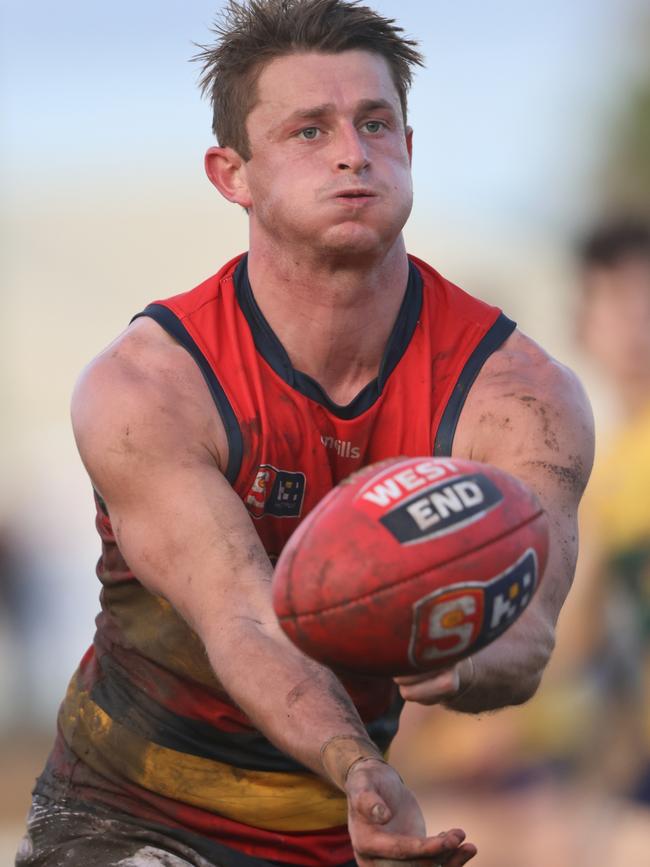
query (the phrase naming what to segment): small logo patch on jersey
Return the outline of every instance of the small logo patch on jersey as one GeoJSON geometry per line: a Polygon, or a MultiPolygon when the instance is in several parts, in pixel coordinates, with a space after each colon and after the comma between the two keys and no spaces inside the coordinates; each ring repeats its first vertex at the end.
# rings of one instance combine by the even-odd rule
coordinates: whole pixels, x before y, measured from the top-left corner
{"type": "Polygon", "coordinates": [[[244,502],[253,518],[261,518],[265,515],[283,518],[294,518],[300,516],[303,503],[306,485],[306,479],[304,473],[280,470],[270,465],[261,465],[258,470],[255,480],[244,500],[244,502]]]}
{"type": "Polygon", "coordinates": [[[459,477],[422,490],[417,496],[399,504],[380,518],[381,522],[401,544],[414,544],[458,529],[478,520],[488,511],[502,501],[503,495],[494,483],[486,476],[478,473],[459,477]]]}
{"type": "Polygon", "coordinates": [[[530,602],[538,581],[538,564],[535,550],[529,549],[510,567],[484,584],[476,582],[454,585],[424,597],[413,605],[413,623],[409,653],[410,662],[416,667],[425,669],[433,663],[464,653],[476,652],[502,634],[519,616],[530,602]]]}

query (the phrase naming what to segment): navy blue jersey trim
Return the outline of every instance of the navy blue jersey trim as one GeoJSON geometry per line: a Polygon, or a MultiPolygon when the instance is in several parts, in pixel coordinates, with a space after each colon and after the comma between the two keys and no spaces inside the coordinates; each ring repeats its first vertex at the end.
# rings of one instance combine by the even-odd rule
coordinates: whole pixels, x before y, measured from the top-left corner
{"type": "Polygon", "coordinates": [[[140,317],[146,316],[154,320],[182,346],[186,349],[196,362],[207,384],[225,428],[228,444],[228,464],[224,475],[233,486],[240,471],[243,454],[243,441],[240,428],[234,411],[218,379],[204,355],[176,314],[162,304],[150,304],[140,313],[133,317],[132,321],[140,317]]]}
{"type": "Polygon", "coordinates": [[[108,509],[105,501],[93,486],[93,492],[95,500],[100,510],[104,516],[109,517],[108,509]]]}
{"type": "MultiPolygon", "coordinates": [[[[113,721],[125,726],[150,742],[183,753],[227,764],[245,770],[296,773],[304,773],[306,768],[271,744],[260,732],[229,732],[221,730],[209,723],[180,715],[159,704],[132,683],[123,667],[110,654],[103,654],[99,660],[103,676],[91,689],[91,698],[113,721]]],[[[390,705],[378,719],[366,724],[368,735],[383,753],[387,750],[396,733],[403,701],[396,689],[395,695],[390,705]]]]}
{"type": "Polygon", "coordinates": [[[415,330],[422,309],[423,289],[422,278],[416,266],[409,261],[409,276],[403,300],[384,353],[377,377],[365,386],[348,405],[342,406],[332,401],[319,383],[310,376],[293,368],[289,356],[264,316],[256,302],[248,277],[247,256],[244,256],[236,268],[234,282],[239,305],[250,326],[256,348],[269,365],[287,384],[307,397],[323,406],[336,417],[346,420],[357,418],[371,407],[381,395],[388,379],[406,351],[415,330]]]}
{"type": "Polygon", "coordinates": [[[436,435],[434,446],[434,456],[451,456],[454,436],[460,415],[471,387],[485,362],[504,342],[512,334],[517,324],[501,313],[497,319],[475,348],[462,370],[442,416],[436,435]]]}

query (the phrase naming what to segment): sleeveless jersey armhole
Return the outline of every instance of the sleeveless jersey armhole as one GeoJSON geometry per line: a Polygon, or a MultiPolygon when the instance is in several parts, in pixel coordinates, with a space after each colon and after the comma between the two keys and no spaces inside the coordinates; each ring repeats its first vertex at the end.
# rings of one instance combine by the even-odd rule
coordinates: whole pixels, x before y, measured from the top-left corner
{"type": "Polygon", "coordinates": [[[177,315],[173,311],[161,304],[150,304],[140,313],[136,314],[131,321],[145,316],[153,319],[184,348],[189,352],[199,368],[206,382],[225,428],[229,454],[225,477],[233,486],[240,471],[243,454],[243,442],[240,428],[234,411],[218,379],[204,355],[177,315]]]}
{"type": "Polygon", "coordinates": [[[460,374],[445,408],[437,431],[434,446],[434,456],[447,457],[451,455],[454,437],[459,419],[470,389],[483,366],[489,357],[500,347],[516,328],[516,323],[501,313],[477,345],[466,362],[460,374]]]}

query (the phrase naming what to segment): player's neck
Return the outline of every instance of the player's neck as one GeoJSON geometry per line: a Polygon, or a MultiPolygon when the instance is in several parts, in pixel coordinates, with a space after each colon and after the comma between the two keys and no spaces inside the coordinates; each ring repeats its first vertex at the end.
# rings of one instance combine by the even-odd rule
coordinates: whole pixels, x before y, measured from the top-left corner
{"type": "Polygon", "coordinates": [[[387,253],[363,264],[328,261],[317,257],[283,255],[281,250],[271,250],[262,245],[251,245],[248,264],[250,281],[257,304],[287,352],[294,368],[312,376],[336,403],[345,405],[370,381],[376,377],[383,354],[403,298],[408,278],[408,261],[401,236],[387,253]]]}

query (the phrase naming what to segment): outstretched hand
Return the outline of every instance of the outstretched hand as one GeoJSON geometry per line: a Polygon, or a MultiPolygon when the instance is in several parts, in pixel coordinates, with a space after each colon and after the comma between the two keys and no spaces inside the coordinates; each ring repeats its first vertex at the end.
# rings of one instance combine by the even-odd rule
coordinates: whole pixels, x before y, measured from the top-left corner
{"type": "Polygon", "coordinates": [[[413,794],[404,784],[395,770],[381,761],[369,760],[358,763],[353,767],[346,782],[346,792],[348,800],[348,827],[357,863],[361,867],[401,867],[411,864],[420,867],[438,867],[461,867],[477,853],[473,844],[464,843],[465,835],[461,829],[454,829],[432,837],[426,837],[426,827],[421,810],[413,794]]]}

